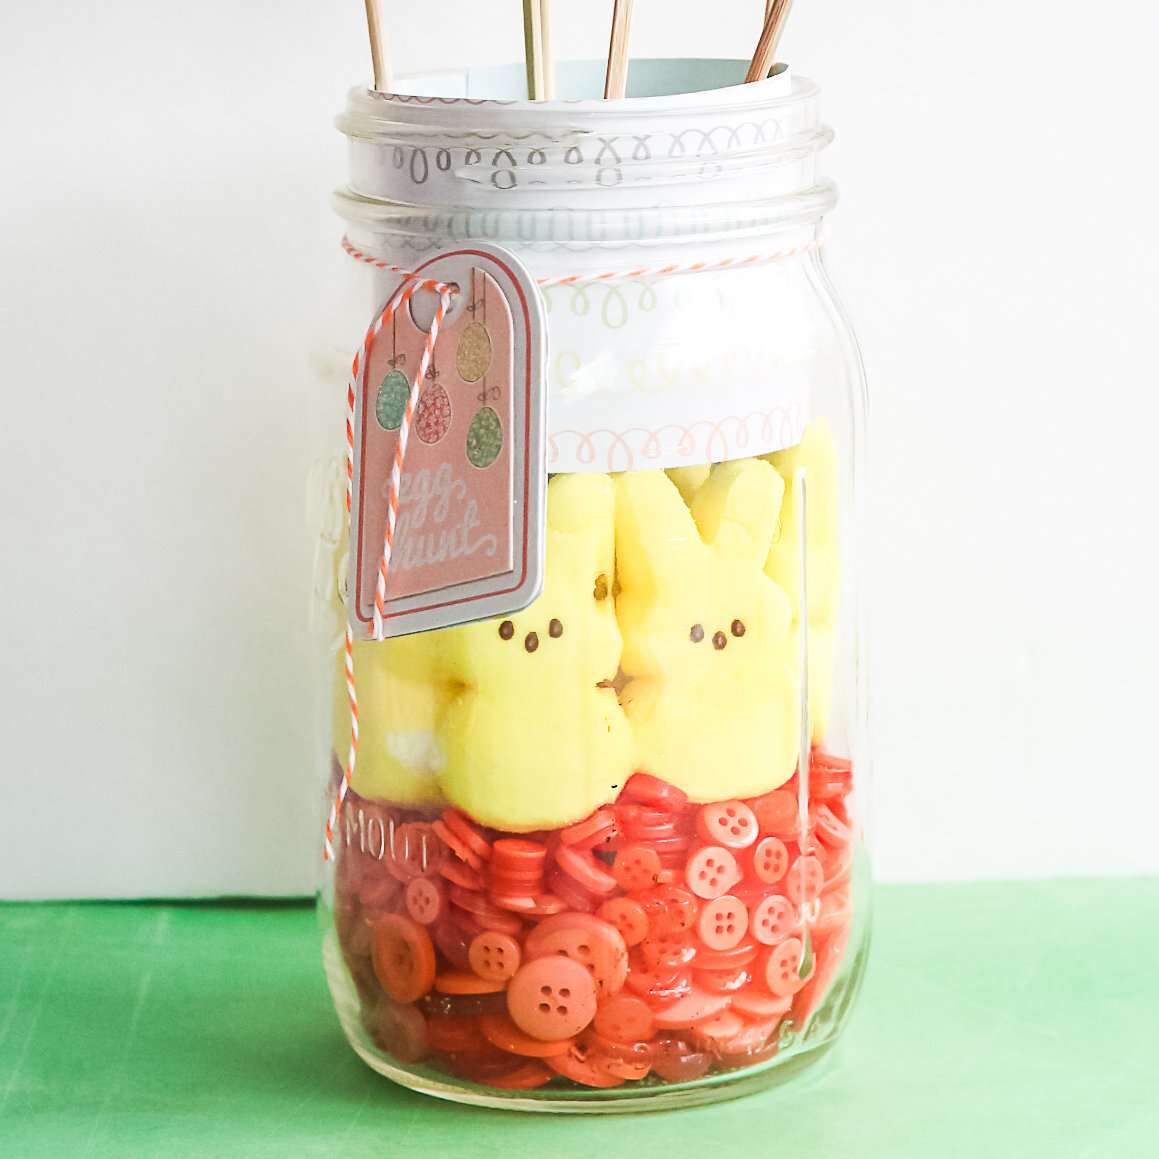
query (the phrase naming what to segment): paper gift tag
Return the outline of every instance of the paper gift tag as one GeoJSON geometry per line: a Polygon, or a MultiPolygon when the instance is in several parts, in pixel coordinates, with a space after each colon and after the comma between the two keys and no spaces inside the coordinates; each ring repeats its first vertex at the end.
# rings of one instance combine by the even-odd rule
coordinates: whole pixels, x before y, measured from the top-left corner
{"type": "MultiPolygon", "coordinates": [[[[438,255],[415,270],[416,276],[460,287],[440,327],[412,423],[399,487],[397,522],[387,576],[383,636],[388,637],[457,624],[522,609],[542,590],[546,478],[544,373],[546,346],[540,291],[516,257],[498,247],[473,245],[438,255]]],[[[391,473],[408,396],[421,361],[438,298],[432,290],[420,290],[409,303],[401,305],[368,346],[355,392],[354,459],[348,604],[352,628],[357,638],[373,638],[375,596],[386,533],[391,473]]]]}

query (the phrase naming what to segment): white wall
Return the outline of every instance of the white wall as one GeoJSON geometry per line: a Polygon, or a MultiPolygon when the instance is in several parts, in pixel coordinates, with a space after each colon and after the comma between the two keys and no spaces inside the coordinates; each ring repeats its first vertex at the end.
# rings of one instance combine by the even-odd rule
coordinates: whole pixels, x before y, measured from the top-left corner
{"type": "MultiPolygon", "coordinates": [[[[316,440],[307,353],[339,232],[326,198],[343,177],[343,142],[329,124],[349,83],[369,73],[358,0],[204,0],[197,4],[67,0],[0,8],[0,359],[3,387],[0,421],[0,896],[297,893],[312,888],[317,844],[303,614],[310,547],[303,520],[303,482],[316,440]]],[[[879,873],[890,880],[1158,871],[1155,695],[1159,665],[1151,512],[1159,393],[1152,337],[1159,308],[1153,130],[1157,9],[1113,0],[1092,11],[1078,0],[977,0],[967,7],[906,0],[800,0],[781,56],[822,83],[838,139],[826,163],[844,190],[827,253],[863,337],[874,402],[876,827],[879,873]]],[[[514,59],[521,49],[517,2],[389,5],[400,70],[514,59]]],[[[639,0],[634,45],[640,55],[746,55],[755,39],[761,0],[639,0]]],[[[576,56],[602,52],[610,2],[555,0],[558,35],[576,56]]]]}

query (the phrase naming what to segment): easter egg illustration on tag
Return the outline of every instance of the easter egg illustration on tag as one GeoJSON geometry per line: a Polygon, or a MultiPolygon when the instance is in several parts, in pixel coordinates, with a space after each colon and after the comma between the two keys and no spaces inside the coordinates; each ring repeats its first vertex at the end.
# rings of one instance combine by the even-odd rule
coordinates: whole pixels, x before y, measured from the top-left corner
{"type": "Polygon", "coordinates": [[[424,443],[435,444],[445,436],[450,427],[452,419],[452,405],[446,390],[436,382],[428,382],[422,391],[415,416],[415,433],[424,443]]]}
{"type": "Polygon", "coordinates": [[[375,413],[378,424],[385,430],[395,431],[400,427],[404,414],[411,387],[405,375],[401,370],[395,369],[382,380],[375,401],[375,413]]]}
{"type": "Polygon", "coordinates": [[[467,458],[474,467],[484,469],[493,463],[501,451],[503,440],[502,424],[496,412],[491,407],[485,407],[476,414],[467,433],[467,458]]]}
{"type": "Polygon", "coordinates": [[[459,341],[456,353],[456,363],[459,376],[465,383],[476,383],[485,376],[492,359],[492,345],[489,333],[482,323],[475,321],[468,325],[459,341]]]}

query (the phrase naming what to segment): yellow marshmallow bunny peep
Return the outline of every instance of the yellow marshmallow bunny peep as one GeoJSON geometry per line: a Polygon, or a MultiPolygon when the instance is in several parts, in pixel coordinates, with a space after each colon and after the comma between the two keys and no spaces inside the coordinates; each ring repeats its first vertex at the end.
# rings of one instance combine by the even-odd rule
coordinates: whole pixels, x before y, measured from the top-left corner
{"type": "Polygon", "coordinates": [[[791,606],[785,592],[762,571],[782,500],[783,480],[769,464],[755,458],[719,464],[695,490],[691,512],[673,480],[662,472],[633,472],[616,477],[617,564],[620,589],[616,607],[624,640],[622,667],[630,679],[621,698],[636,740],[638,766],[679,786],[697,802],[756,795],[779,786],[794,774],[798,743],[798,692],[790,643],[791,606]]]}
{"type": "MultiPolygon", "coordinates": [[[[354,661],[359,713],[359,747],[352,784],[354,791],[367,798],[384,799],[403,805],[440,804],[443,798],[438,780],[443,764],[443,752],[437,722],[449,697],[449,687],[440,679],[437,643],[430,632],[376,642],[354,642],[354,661]]],[[[335,752],[344,761],[351,717],[345,678],[344,651],[339,650],[333,689],[333,735],[335,752]]]]}
{"type": "Polygon", "coordinates": [[[524,611],[440,632],[447,677],[456,684],[440,729],[447,759],[441,782],[447,798],[480,822],[511,831],[529,831],[574,823],[614,797],[631,772],[631,734],[612,685],[620,663],[621,639],[613,605],[615,496],[607,475],[557,475],[547,489],[546,579],[542,596],[524,611]]]}
{"type": "MultiPolygon", "coordinates": [[[[377,642],[355,641],[353,651],[359,714],[359,748],[352,781],[353,791],[368,799],[385,799],[404,805],[438,805],[443,801],[437,778],[443,763],[437,728],[449,692],[437,666],[439,651],[435,635],[423,634],[377,642]]],[[[315,615],[324,624],[345,625],[348,547],[345,536],[345,474],[340,462],[319,471],[314,482],[318,504],[319,539],[315,567],[315,615]]],[[[346,681],[344,632],[333,639],[331,675],[331,739],[336,760],[344,766],[349,750],[351,712],[346,681]]]]}

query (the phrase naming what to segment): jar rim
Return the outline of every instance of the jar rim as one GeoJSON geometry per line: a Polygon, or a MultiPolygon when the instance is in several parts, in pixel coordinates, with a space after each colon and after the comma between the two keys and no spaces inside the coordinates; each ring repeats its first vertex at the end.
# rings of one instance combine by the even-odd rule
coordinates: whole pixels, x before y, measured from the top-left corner
{"type": "MultiPolygon", "coordinates": [[[[445,92],[379,92],[366,85],[355,85],[347,93],[347,107],[336,119],[335,124],[347,137],[375,139],[383,133],[396,134],[408,124],[466,131],[485,127],[488,118],[501,110],[505,120],[513,119],[550,130],[568,122],[597,122],[618,125],[650,115],[677,117],[724,109],[735,113],[750,110],[775,111],[816,98],[820,90],[815,82],[792,73],[786,64],[778,64],[767,80],[743,83],[746,61],[726,58],[644,58],[633,62],[633,79],[643,93],[610,100],[596,96],[534,101],[530,99],[471,95],[470,87],[486,87],[490,81],[511,88],[523,74],[522,66],[504,65],[489,69],[463,70],[414,76],[401,80],[400,89],[441,89],[445,92]],[[672,78],[686,73],[714,83],[686,91],[672,88],[672,78]],[[448,91],[461,86],[462,94],[448,91]]],[[[564,61],[560,67],[561,79],[567,80],[571,68],[591,77],[604,67],[603,61],[564,61]]]]}

